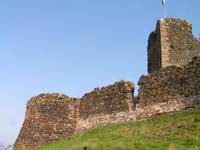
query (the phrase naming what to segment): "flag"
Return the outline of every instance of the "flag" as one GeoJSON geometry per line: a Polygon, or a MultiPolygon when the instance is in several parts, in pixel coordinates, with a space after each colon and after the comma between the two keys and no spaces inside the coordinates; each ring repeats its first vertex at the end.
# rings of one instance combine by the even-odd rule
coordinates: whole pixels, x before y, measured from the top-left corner
{"type": "Polygon", "coordinates": [[[166,4],[166,0],[162,0],[162,4],[164,8],[166,4]]]}

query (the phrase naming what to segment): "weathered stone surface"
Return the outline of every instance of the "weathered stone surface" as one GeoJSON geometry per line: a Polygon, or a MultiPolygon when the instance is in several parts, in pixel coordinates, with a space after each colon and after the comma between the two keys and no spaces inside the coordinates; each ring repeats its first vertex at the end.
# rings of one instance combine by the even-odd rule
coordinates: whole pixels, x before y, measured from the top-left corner
{"type": "Polygon", "coordinates": [[[125,81],[121,81],[109,86],[95,89],[91,92],[86,94],[80,99],[70,98],[64,95],[56,94],[42,94],[33,98],[28,102],[27,107],[26,117],[22,128],[15,144],[14,150],[28,150],[72,135],[89,128],[112,123],[123,122],[131,120],[146,119],[152,116],[159,115],[168,112],[181,110],[193,106],[200,105],[200,57],[195,59],[183,68],[172,66],[163,69],[147,76],[140,77],[139,86],[139,97],[137,98],[137,104],[133,97],[134,87],[132,82],[125,81]]]}
{"type": "Polygon", "coordinates": [[[191,25],[185,21],[177,19],[166,19],[158,21],[156,31],[150,34],[148,49],[148,71],[153,73],[146,76],[141,76],[139,83],[139,96],[134,98],[134,86],[132,82],[128,81],[121,81],[103,88],[95,88],[92,92],[86,93],[83,97],[78,99],[69,97],[62,94],[42,94],[32,98],[27,105],[26,117],[19,135],[14,146],[14,150],[29,150],[54,141],[59,140],[72,135],[89,128],[107,124],[132,120],[147,119],[152,116],[159,115],[168,112],[181,110],[193,106],[200,105],[200,57],[196,57],[190,62],[193,56],[199,56],[200,52],[200,48],[199,41],[193,37],[192,32],[191,25]]]}
{"type": "Polygon", "coordinates": [[[170,66],[162,69],[147,76],[142,76],[139,81],[139,101],[140,105],[145,106],[157,103],[171,101],[171,100],[175,100],[184,99],[192,96],[196,96],[200,95],[200,57],[196,57],[190,63],[183,67],[170,66]]]}
{"type": "Polygon", "coordinates": [[[127,120],[128,115],[127,114],[133,109],[134,105],[134,86],[132,82],[128,81],[121,81],[114,84],[100,89],[96,89],[93,91],[84,95],[80,100],[79,114],[79,118],[77,122],[77,132],[86,129],[100,125],[113,123],[116,122],[121,122],[127,120]]]}
{"type": "Polygon", "coordinates": [[[28,102],[27,107],[26,115],[24,123],[16,142],[14,149],[21,150],[27,149],[31,149],[34,147],[38,147],[42,145],[62,138],[73,134],[75,130],[76,120],[77,115],[76,110],[76,99],[72,98],[70,98],[62,94],[42,94],[35,97],[34,97],[28,102]]]}
{"type": "Polygon", "coordinates": [[[148,42],[148,46],[147,51],[148,59],[147,63],[148,61],[148,72],[150,73],[154,71],[158,70],[162,67],[161,60],[161,35],[158,33],[161,33],[160,28],[160,24],[161,23],[157,22],[156,31],[152,32],[149,37],[148,42]]]}
{"type": "Polygon", "coordinates": [[[125,120],[124,115],[132,108],[134,87],[132,82],[125,81],[121,81],[106,87],[100,88],[102,89],[97,88],[93,91],[84,95],[82,98],[78,99],[74,98],[70,98],[64,95],[60,94],[42,94],[32,98],[27,105],[27,110],[25,120],[21,130],[14,147],[15,150],[28,150],[63,138],[72,135],[81,131],[88,128],[103,124],[106,124],[117,121],[115,114],[119,113],[123,113],[122,121],[125,120]],[[100,116],[99,118],[95,116],[100,116]]]}
{"type": "Polygon", "coordinates": [[[148,51],[148,72],[151,73],[165,67],[173,65],[177,66],[181,66],[185,65],[190,61],[191,61],[193,57],[198,56],[200,56],[200,41],[193,36],[192,33],[192,25],[185,20],[176,19],[168,18],[166,19],[162,19],[157,22],[157,26],[155,31],[151,33],[151,34],[149,38],[148,51]]]}
{"type": "Polygon", "coordinates": [[[130,104],[134,103],[133,102],[133,93],[134,87],[132,82],[122,81],[118,82],[117,82],[113,85],[112,85],[96,90],[93,91],[84,95],[81,99],[80,104],[80,111],[79,109],[80,117],[82,118],[86,118],[89,116],[97,114],[111,114],[115,112],[129,111],[130,104]]]}

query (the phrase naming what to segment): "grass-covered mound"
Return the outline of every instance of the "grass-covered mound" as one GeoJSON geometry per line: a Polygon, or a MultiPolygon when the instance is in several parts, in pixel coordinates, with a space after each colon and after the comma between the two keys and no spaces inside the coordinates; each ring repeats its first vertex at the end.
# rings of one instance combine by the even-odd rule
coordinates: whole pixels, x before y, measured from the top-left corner
{"type": "Polygon", "coordinates": [[[87,146],[91,150],[144,150],[153,150],[157,149],[168,150],[200,150],[200,108],[191,108],[180,112],[170,113],[165,115],[154,117],[150,119],[141,121],[132,121],[125,123],[114,124],[96,128],[95,129],[91,129],[82,133],[60,141],[43,146],[38,150],[85,150],[87,146]]]}

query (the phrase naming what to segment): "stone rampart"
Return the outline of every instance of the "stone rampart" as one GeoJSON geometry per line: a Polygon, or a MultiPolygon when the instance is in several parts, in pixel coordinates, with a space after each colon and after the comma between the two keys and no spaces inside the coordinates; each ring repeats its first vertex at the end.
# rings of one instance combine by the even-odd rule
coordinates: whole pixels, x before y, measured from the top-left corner
{"type": "Polygon", "coordinates": [[[40,146],[60,139],[70,135],[74,134],[77,118],[76,103],[76,99],[72,98],[70,98],[62,94],[42,94],[35,97],[34,97],[28,102],[27,107],[25,119],[23,126],[18,137],[15,146],[14,144],[14,149],[21,150],[25,150],[40,146]]]}
{"type": "Polygon", "coordinates": [[[27,105],[26,117],[21,130],[14,147],[15,150],[27,150],[38,147],[47,143],[55,141],[74,134],[89,128],[94,127],[100,125],[123,121],[125,121],[127,117],[127,113],[133,108],[133,97],[134,87],[132,82],[126,81],[121,81],[106,87],[93,89],[94,91],[85,94],[82,98],[78,99],[74,98],[70,98],[62,94],[42,94],[32,98],[27,105]]]}
{"type": "Polygon", "coordinates": [[[94,91],[85,94],[80,100],[80,108],[79,112],[80,114],[80,118],[86,118],[93,115],[100,114],[111,114],[116,112],[120,112],[129,111],[130,108],[133,102],[133,99],[134,87],[132,82],[122,81],[118,82],[117,82],[114,84],[106,87],[100,88],[102,89],[98,88],[94,89],[94,91]]]}
{"type": "Polygon", "coordinates": [[[13,150],[28,150],[72,135],[93,127],[114,123],[123,122],[131,120],[146,119],[153,116],[173,111],[181,110],[193,106],[200,105],[200,57],[196,57],[189,63],[183,67],[170,66],[162,69],[147,76],[141,76],[139,83],[139,96],[136,103],[133,95],[134,89],[133,83],[128,81],[121,81],[109,86],[95,89],[91,92],[85,94],[81,99],[70,98],[61,94],[42,94],[33,98],[28,102],[26,115],[24,123],[13,150]]]}
{"type": "Polygon", "coordinates": [[[142,76],[139,81],[139,102],[141,106],[146,106],[158,103],[164,102],[181,100],[197,96],[197,98],[200,94],[200,57],[196,57],[190,63],[183,67],[170,66],[162,69],[159,71],[153,73],[146,76],[142,76]]]}
{"type": "Polygon", "coordinates": [[[108,124],[116,122],[121,122],[127,120],[128,118],[127,114],[134,108],[134,86],[132,82],[126,81],[119,81],[121,82],[116,82],[115,84],[105,87],[101,88],[101,89],[97,88],[93,91],[84,95],[80,100],[79,115],[78,123],[77,124],[77,131],[81,131],[89,128],[104,124],[108,124]]]}
{"type": "Polygon", "coordinates": [[[166,19],[158,21],[156,31],[151,33],[149,38],[148,53],[148,72],[153,73],[146,76],[142,76],[139,81],[139,93],[138,97],[134,98],[134,86],[132,82],[128,81],[121,81],[109,86],[101,88],[96,88],[91,92],[87,93],[81,98],[71,98],[62,94],[41,94],[33,98],[28,102],[25,120],[18,137],[14,146],[14,150],[30,150],[45,144],[65,138],[78,133],[89,128],[107,124],[127,121],[131,120],[146,119],[152,116],[158,115],[169,112],[181,110],[193,106],[200,105],[200,57],[198,57],[200,53],[200,45],[198,40],[193,37],[191,25],[185,21],[177,19],[166,19]]]}

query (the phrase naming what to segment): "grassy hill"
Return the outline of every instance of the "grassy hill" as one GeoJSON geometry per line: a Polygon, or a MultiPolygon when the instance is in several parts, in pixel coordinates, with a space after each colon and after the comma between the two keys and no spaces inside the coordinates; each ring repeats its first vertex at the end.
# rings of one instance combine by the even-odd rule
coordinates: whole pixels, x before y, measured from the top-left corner
{"type": "Polygon", "coordinates": [[[139,121],[132,121],[125,123],[114,124],[96,128],[95,129],[91,129],[80,134],[45,146],[37,150],[84,150],[84,147],[89,147],[89,150],[149,150],[153,150],[157,149],[162,150],[200,150],[200,108],[191,108],[180,112],[171,113],[160,116],[155,117],[147,120],[139,121]]]}

